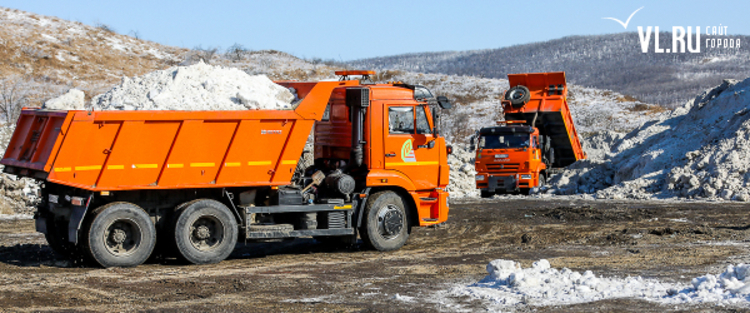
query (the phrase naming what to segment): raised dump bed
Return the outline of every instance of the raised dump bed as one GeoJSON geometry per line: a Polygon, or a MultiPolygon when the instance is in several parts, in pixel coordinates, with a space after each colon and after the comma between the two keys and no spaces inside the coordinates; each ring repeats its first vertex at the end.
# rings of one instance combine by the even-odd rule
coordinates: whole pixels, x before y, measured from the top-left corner
{"type": "Polygon", "coordinates": [[[553,167],[564,167],[586,157],[581,145],[570,111],[567,100],[568,90],[564,72],[553,72],[549,73],[538,73],[508,74],[510,87],[520,86],[526,86],[531,94],[527,104],[520,106],[514,106],[507,103],[504,107],[505,120],[525,120],[528,125],[538,128],[540,135],[549,137],[551,146],[555,154],[553,167]]]}

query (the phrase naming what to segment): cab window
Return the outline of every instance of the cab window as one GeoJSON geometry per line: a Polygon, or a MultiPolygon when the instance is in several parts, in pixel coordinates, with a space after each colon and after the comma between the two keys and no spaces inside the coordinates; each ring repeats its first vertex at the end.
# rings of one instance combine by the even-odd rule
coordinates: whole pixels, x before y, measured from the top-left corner
{"type": "Polygon", "coordinates": [[[417,134],[430,134],[431,132],[424,106],[419,106],[417,107],[416,108],[416,116],[417,134]]]}
{"type": "Polygon", "coordinates": [[[528,133],[515,133],[511,134],[483,135],[480,141],[480,146],[484,149],[492,149],[515,148],[524,148],[529,147],[529,140],[530,138],[528,133]]]}
{"type": "Polygon", "coordinates": [[[413,107],[401,106],[393,106],[389,108],[389,133],[394,134],[414,134],[414,114],[413,107]]]}

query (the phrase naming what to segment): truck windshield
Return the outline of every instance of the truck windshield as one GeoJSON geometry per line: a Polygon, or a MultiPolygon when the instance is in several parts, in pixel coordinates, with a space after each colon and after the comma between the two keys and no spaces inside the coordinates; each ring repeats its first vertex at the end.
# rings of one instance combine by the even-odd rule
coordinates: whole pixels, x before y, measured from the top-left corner
{"type": "Polygon", "coordinates": [[[530,137],[528,133],[516,133],[512,134],[484,135],[481,137],[480,146],[484,149],[493,149],[516,148],[520,148],[529,147],[529,143],[530,137]]]}

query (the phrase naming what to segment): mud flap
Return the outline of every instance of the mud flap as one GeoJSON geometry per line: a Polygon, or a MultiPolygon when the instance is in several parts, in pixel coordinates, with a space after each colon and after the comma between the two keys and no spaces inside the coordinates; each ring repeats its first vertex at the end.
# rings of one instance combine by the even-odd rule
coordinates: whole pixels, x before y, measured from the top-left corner
{"type": "Polygon", "coordinates": [[[71,215],[68,226],[68,241],[76,245],[78,241],[78,233],[82,225],[83,220],[87,211],[88,207],[92,200],[93,196],[89,196],[84,206],[73,206],[71,215]]]}
{"type": "Polygon", "coordinates": [[[46,235],[47,233],[47,223],[45,218],[41,216],[37,216],[35,220],[35,227],[37,232],[42,233],[46,235]]]}

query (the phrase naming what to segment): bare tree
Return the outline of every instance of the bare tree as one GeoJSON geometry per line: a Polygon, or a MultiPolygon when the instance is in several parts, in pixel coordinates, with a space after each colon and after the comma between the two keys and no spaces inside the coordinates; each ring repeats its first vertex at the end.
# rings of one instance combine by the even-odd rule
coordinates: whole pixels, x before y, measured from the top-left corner
{"type": "Polygon", "coordinates": [[[11,76],[11,77],[0,79],[0,118],[4,119],[8,123],[15,123],[19,116],[22,108],[27,105],[29,101],[28,94],[29,94],[28,89],[24,84],[24,80],[16,76],[11,76]]]}
{"type": "Polygon", "coordinates": [[[226,54],[230,60],[237,62],[238,61],[242,60],[245,55],[247,54],[248,50],[242,45],[238,43],[235,43],[227,49],[226,54]]]}
{"type": "Polygon", "coordinates": [[[98,21],[95,25],[95,27],[103,31],[110,33],[116,33],[115,29],[112,27],[110,25],[99,22],[98,21]]]}
{"type": "Polygon", "coordinates": [[[195,47],[192,51],[192,53],[189,58],[193,61],[197,61],[201,60],[208,65],[215,54],[216,54],[220,47],[215,47],[203,48],[200,45],[195,47]]]}

